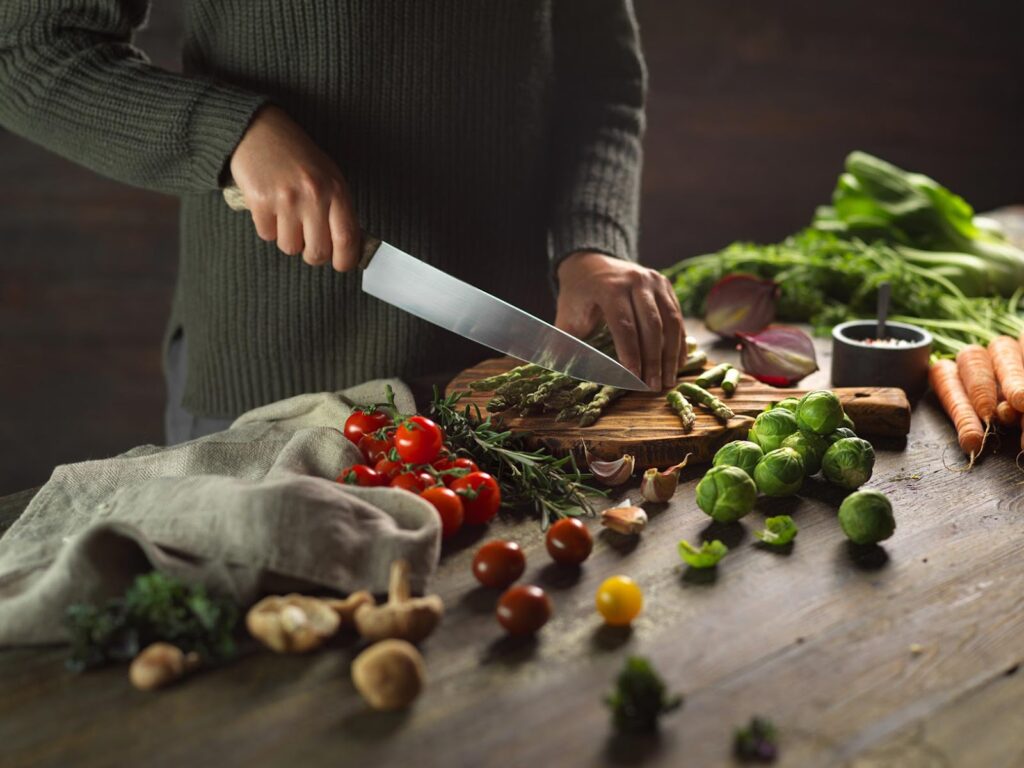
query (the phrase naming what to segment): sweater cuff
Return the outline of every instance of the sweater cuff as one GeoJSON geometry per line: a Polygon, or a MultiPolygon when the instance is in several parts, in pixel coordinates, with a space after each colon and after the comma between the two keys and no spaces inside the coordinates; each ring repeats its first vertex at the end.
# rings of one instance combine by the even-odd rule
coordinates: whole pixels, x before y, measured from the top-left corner
{"type": "Polygon", "coordinates": [[[566,216],[552,227],[551,236],[550,265],[552,274],[556,273],[559,265],[570,254],[582,251],[602,253],[613,257],[636,262],[636,242],[635,233],[630,232],[612,218],[605,214],[594,212],[587,213],[577,212],[566,216]]]}
{"type": "Polygon", "coordinates": [[[189,124],[188,143],[193,176],[199,184],[211,190],[219,189],[224,184],[224,173],[234,151],[258,110],[270,101],[267,97],[220,84],[210,84],[200,95],[193,107],[189,124]]]}

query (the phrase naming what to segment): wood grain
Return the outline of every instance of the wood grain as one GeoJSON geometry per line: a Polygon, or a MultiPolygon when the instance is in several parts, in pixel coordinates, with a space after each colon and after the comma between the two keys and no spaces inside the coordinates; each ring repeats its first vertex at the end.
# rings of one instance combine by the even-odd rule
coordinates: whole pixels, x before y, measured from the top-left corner
{"type": "MultiPolygon", "coordinates": [[[[785,398],[804,395],[809,388],[774,388],[743,373],[735,395],[728,399],[717,386],[710,390],[725,401],[737,416],[724,424],[703,408],[696,407],[697,421],[692,432],[683,433],[678,418],[667,405],[661,392],[631,392],[612,404],[594,426],[581,427],[574,422],[556,422],[552,413],[521,417],[507,412],[491,414],[495,421],[514,431],[528,434],[532,441],[557,455],[573,452],[582,460],[584,443],[591,456],[612,460],[628,452],[636,458],[638,468],[673,465],[689,454],[691,464],[709,463],[718,449],[728,441],[745,438],[754,417],[768,406],[785,398]]],[[[858,435],[904,438],[910,430],[911,408],[904,391],[891,388],[841,388],[834,390],[857,427],[858,435]]],[[[459,374],[446,386],[447,393],[466,392],[463,403],[478,407],[488,415],[486,404],[494,393],[469,391],[470,382],[504,372],[521,363],[511,357],[491,358],[459,374]]],[[[694,381],[695,376],[682,377],[682,381],[694,381]]]]}
{"type": "MultiPolygon", "coordinates": [[[[957,456],[954,432],[932,399],[919,403],[907,441],[878,441],[875,473],[868,485],[891,497],[899,524],[895,536],[878,548],[849,547],[834,518],[841,495],[820,481],[809,481],[796,499],[760,500],[754,513],[732,527],[715,526],[694,506],[693,489],[699,471],[687,471],[680,491],[667,506],[650,508],[651,523],[639,541],[624,540],[585,520],[595,534],[595,553],[578,571],[551,566],[537,523],[507,517],[446,544],[432,589],[444,598],[448,611],[438,632],[424,644],[430,683],[422,699],[407,714],[369,714],[349,683],[348,666],[358,647],[349,639],[310,657],[284,658],[250,648],[240,661],[153,696],[131,690],[122,666],[75,677],[62,668],[63,650],[0,651],[0,763],[27,766],[132,764],[163,766],[218,764],[274,765],[563,766],[617,765],[728,766],[732,728],[756,713],[772,716],[782,731],[782,766],[1017,766],[1024,751],[1024,730],[1015,727],[1024,622],[1024,500],[1010,438],[967,474],[947,469],[957,456]],[[497,593],[478,587],[469,572],[475,546],[486,537],[515,539],[528,555],[523,582],[543,585],[556,605],[553,619],[533,641],[509,641],[492,618],[497,593]],[[639,741],[612,738],[602,698],[628,653],[650,656],[673,689],[686,694],[685,707],[665,720],[659,738],[639,741]],[[629,573],[645,590],[645,611],[629,632],[603,628],[592,607],[592,595],[604,577],[629,573]],[[723,539],[732,549],[712,576],[686,573],[675,552],[676,540],[723,539]],[[791,513],[801,530],[789,554],[762,550],[752,542],[765,514],[791,513]]],[[[28,502],[26,496],[0,500],[0,520],[10,519],[28,502]]],[[[635,485],[620,493],[636,498],[635,485]]]]}

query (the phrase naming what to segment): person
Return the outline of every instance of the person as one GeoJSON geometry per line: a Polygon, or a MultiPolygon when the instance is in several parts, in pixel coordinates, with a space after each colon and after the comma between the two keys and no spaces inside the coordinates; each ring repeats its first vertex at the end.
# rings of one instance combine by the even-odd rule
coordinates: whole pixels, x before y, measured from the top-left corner
{"type": "Polygon", "coordinates": [[[185,6],[182,74],[154,68],[130,40],[150,12],[147,0],[6,0],[0,11],[0,122],[14,132],[113,179],[181,197],[180,259],[166,342],[168,441],[174,443],[223,428],[242,411],[298,393],[336,389],[386,375],[423,383],[481,360],[483,349],[362,293],[356,264],[363,230],[535,314],[550,316],[548,281],[557,287],[555,325],[581,337],[607,322],[621,362],[656,388],[673,385],[684,332],[678,304],[668,280],[637,263],[637,219],[646,79],[632,0],[254,0],[244,3],[193,0],[185,6]],[[226,207],[220,190],[232,181],[243,191],[251,216],[226,207]]]}

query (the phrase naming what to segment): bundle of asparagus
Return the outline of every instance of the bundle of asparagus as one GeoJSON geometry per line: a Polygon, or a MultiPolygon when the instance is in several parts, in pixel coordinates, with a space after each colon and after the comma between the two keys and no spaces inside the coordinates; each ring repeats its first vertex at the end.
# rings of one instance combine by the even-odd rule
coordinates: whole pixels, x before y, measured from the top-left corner
{"type": "MultiPolygon", "coordinates": [[[[580,426],[590,426],[598,420],[607,406],[625,394],[626,390],[573,379],[563,374],[547,370],[535,364],[524,364],[501,374],[472,382],[469,388],[474,391],[493,391],[494,395],[487,404],[487,409],[492,412],[513,411],[522,416],[556,411],[558,421],[577,420],[580,426]]],[[[706,355],[696,347],[696,342],[687,339],[687,356],[680,366],[680,374],[690,373],[702,369],[706,362],[706,355]]],[[[604,328],[588,340],[588,344],[614,357],[614,346],[609,332],[604,328]]]]}

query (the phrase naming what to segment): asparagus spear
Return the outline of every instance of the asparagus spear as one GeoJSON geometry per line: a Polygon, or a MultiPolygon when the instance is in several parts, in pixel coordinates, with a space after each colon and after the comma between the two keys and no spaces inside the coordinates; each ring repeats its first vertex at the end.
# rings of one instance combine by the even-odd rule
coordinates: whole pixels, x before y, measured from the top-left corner
{"type": "Polygon", "coordinates": [[[625,394],[626,390],[619,389],[611,386],[603,386],[598,392],[594,399],[589,402],[580,413],[579,425],[582,427],[590,426],[598,420],[604,408],[612,402],[625,394]]]}
{"type": "Polygon", "coordinates": [[[695,380],[696,385],[706,389],[709,387],[716,386],[720,384],[729,370],[733,367],[727,363],[722,363],[706,371],[695,380]]]}
{"type": "Polygon", "coordinates": [[[677,390],[670,390],[666,396],[666,400],[671,408],[679,415],[682,423],[683,432],[691,432],[695,423],[695,413],[689,401],[677,390]]]}
{"type": "Polygon", "coordinates": [[[696,384],[688,382],[683,382],[677,386],[677,390],[690,400],[707,408],[718,418],[723,421],[727,421],[735,415],[731,409],[724,403],[711,393],[696,384]]]}
{"type": "Polygon", "coordinates": [[[700,349],[688,354],[685,359],[681,361],[677,373],[680,375],[691,373],[702,370],[707,361],[707,357],[705,352],[700,349]]]}
{"type": "Polygon", "coordinates": [[[740,379],[740,371],[736,368],[731,368],[726,373],[721,383],[721,387],[726,395],[731,397],[735,392],[740,379]]]}
{"type": "Polygon", "coordinates": [[[474,391],[487,391],[494,390],[504,384],[516,381],[525,378],[535,376],[545,371],[541,366],[533,364],[525,364],[511,369],[507,372],[475,381],[469,384],[470,389],[474,391]]]}

